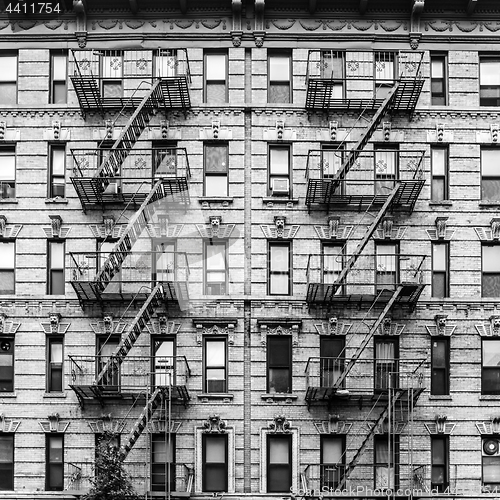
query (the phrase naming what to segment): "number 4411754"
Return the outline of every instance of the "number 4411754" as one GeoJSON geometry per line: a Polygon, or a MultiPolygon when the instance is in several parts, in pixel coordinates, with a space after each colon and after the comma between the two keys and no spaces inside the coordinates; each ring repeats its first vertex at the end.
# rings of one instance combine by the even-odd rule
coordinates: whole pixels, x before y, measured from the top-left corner
{"type": "Polygon", "coordinates": [[[62,13],[61,5],[57,2],[24,1],[15,2],[7,3],[5,10],[5,12],[13,14],[58,14],[62,13]]]}

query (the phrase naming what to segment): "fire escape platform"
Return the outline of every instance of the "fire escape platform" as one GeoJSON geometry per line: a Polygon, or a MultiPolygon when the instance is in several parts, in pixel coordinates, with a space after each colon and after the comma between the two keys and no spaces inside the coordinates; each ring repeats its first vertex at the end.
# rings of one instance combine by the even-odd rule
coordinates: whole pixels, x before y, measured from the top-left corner
{"type": "MultiPolygon", "coordinates": [[[[100,111],[122,109],[133,109],[138,107],[141,103],[143,97],[127,97],[103,96],[101,92],[101,78],[90,76],[83,76],[75,75],[70,77],[77,95],[81,109],[85,111],[100,111]]],[[[189,90],[189,79],[188,75],[178,75],[180,76],[162,77],[160,80],[160,87],[162,96],[160,100],[160,105],[168,109],[189,109],[191,105],[189,90]]]]}
{"type": "MultiPolygon", "coordinates": [[[[338,184],[332,179],[308,179],[306,198],[305,205],[318,204],[326,205],[332,209],[346,211],[356,210],[361,211],[370,208],[378,208],[382,207],[388,198],[389,194],[376,194],[371,195],[365,194],[336,194],[335,191],[340,191],[338,184]]],[[[411,213],[425,183],[425,180],[407,180],[403,181],[397,181],[400,183],[398,191],[388,210],[395,212],[406,212],[411,213]]]]}
{"type": "MultiPolygon", "coordinates": [[[[345,84],[346,80],[327,78],[309,77],[307,81],[307,86],[305,108],[309,110],[337,110],[341,111],[356,110],[372,110],[376,111],[383,104],[384,98],[369,97],[335,97],[336,89],[339,84],[345,84]]],[[[412,112],[415,108],[422,89],[424,84],[424,78],[404,78],[396,81],[400,83],[394,99],[388,111],[412,112]]]]}

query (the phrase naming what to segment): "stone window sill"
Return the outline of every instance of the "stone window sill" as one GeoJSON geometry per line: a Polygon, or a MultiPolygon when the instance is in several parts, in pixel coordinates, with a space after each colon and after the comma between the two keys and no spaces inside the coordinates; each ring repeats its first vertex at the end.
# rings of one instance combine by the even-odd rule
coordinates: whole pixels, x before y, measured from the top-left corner
{"type": "Polygon", "coordinates": [[[211,401],[215,400],[223,402],[229,402],[233,400],[234,396],[233,394],[227,393],[202,393],[197,395],[198,400],[207,400],[207,401],[211,400],[211,401]]]}
{"type": "Polygon", "coordinates": [[[221,206],[228,206],[228,205],[233,203],[233,198],[231,197],[199,197],[198,200],[201,205],[213,203],[219,203],[223,205],[221,206]]]}
{"type": "Polygon", "coordinates": [[[429,395],[429,400],[452,400],[452,397],[449,395],[429,395]]]}
{"type": "Polygon", "coordinates": [[[264,393],[266,394],[261,394],[261,399],[264,400],[271,402],[274,401],[280,401],[291,402],[298,399],[298,397],[296,394],[288,393],[264,393]]]}
{"type": "Polygon", "coordinates": [[[498,395],[483,395],[479,396],[479,400],[482,401],[499,401],[500,399],[500,394],[498,395]]]}
{"type": "Polygon", "coordinates": [[[7,392],[3,393],[0,393],[0,398],[16,398],[17,396],[15,392],[7,392]]]}
{"type": "Polygon", "coordinates": [[[45,200],[46,205],[47,204],[68,204],[68,199],[64,198],[49,198],[45,200]]]}
{"type": "Polygon", "coordinates": [[[480,206],[478,207],[489,208],[493,208],[500,207],[500,200],[489,200],[487,201],[479,201],[478,205],[480,206]]]}
{"type": "Polygon", "coordinates": [[[276,203],[277,204],[288,204],[292,205],[300,203],[298,198],[293,198],[274,196],[272,197],[265,197],[262,199],[264,204],[267,204],[268,206],[272,206],[276,203]]]}
{"type": "Polygon", "coordinates": [[[442,200],[438,201],[430,200],[429,202],[429,206],[452,206],[453,204],[451,200],[442,200]]]}
{"type": "Polygon", "coordinates": [[[3,204],[16,204],[18,203],[18,199],[14,198],[0,198],[0,203],[3,204]]]}
{"type": "Polygon", "coordinates": [[[45,392],[43,396],[45,398],[51,399],[54,398],[65,398],[67,397],[66,393],[63,392],[59,393],[53,392],[49,393],[45,392]]]}

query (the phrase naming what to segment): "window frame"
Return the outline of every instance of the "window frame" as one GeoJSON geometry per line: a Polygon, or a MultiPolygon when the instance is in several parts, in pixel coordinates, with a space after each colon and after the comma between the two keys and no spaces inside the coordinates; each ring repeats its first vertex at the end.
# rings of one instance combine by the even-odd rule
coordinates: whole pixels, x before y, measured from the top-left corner
{"type": "Polygon", "coordinates": [[[151,491],[166,492],[171,492],[176,491],[176,434],[171,432],[155,432],[151,434],[151,448],[150,452],[151,456],[151,476],[150,481],[151,487],[151,491]],[[165,442],[165,461],[155,461],[155,455],[154,448],[155,442],[165,442]],[[157,483],[153,481],[155,477],[163,477],[163,481],[157,483]],[[155,469],[160,471],[155,473],[155,469]]]}
{"type": "Polygon", "coordinates": [[[204,162],[203,190],[204,196],[209,198],[228,197],[229,195],[229,142],[205,142],[203,146],[203,164],[204,162]],[[225,173],[218,172],[213,172],[207,171],[207,164],[208,156],[207,151],[210,147],[225,148],[225,173]],[[221,178],[225,177],[225,193],[221,195],[219,194],[212,194],[207,192],[207,177],[219,177],[221,178]]]}
{"type": "Polygon", "coordinates": [[[0,482],[0,491],[14,491],[14,482],[15,460],[15,433],[2,432],[0,435],[0,446],[4,446],[3,445],[2,441],[11,441],[8,443],[12,449],[11,459],[8,461],[4,461],[0,462],[0,481],[5,481],[5,487],[2,487],[0,482]]]}
{"type": "Polygon", "coordinates": [[[478,91],[479,99],[479,106],[500,106],[500,83],[496,85],[482,85],[482,75],[483,74],[482,65],[484,63],[496,63],[498,71],[500,71],[500,53],[493,54],[479,54],[479,93],[478,91]],[[497,94],[497,97],[485,97],[484,92],[489,89],[490,90],[496,90],[497,94]]]}
{"type": "Polygon", "coordinates": [[[123,50],[117,49],[107,50],[102,55],[101,53],[99,60],[99,68],[101,80],[100,83],[101,97],[105,99],[120,99],[124,97],[125,78],[124,71],[124,62],[125,54],[123,50]],[[119,57],[121,58],[121,74],[120,78],[111,76],[105,76],[104,64],[106,58],[119,57]],[[106,95],[106,83],[111,83],[115,85],[120,85],[120,90],[119,94],[106,95]]]}
{"type": "Polygon", "coordinates": [[[268,242],[268,286],[267,295],[281,295],[288,296],[292,295],[293,281],[292,273],[293,269],[292,260],[293,259],[292,244],[290,241],[282,241],[272,240],[268,242]],[[287,248],[288,262],[288,271],[273,271],[272,267],[272,263],[271,250],[272,247],[278,247],[287,248]],[[272,279],[274,275],[283,275],[287,276],[287,293],[272,293],[272,279]]]}
{"type": "Polygon", "coordinates": [[[16,198],[17,157],[16,150],[16,145],[7,143],[0,146],[0,157],[6,157],[13,158],[14,171],[12,180],[9,175],[4,179],[0,169],[0,199],[9,200],[15,200],[16,198]],[[11,189],[13,192],[13,196],[4,196],[4,192],[10,191],[11,189]]]}
{"type": "MultiPolygon", "coordinates": [[[[96,335],[96,377],[108,362],[111,355],[103,355],[102,352],[103,347],[107,344],[114,346],[113,353],[120,343],[121,338],[119,334],[113,334],[109,335],[96,335]]],[[[121,383],[121,370],[119,365],[118,370],[119,371],[114,373],[110,384],[99,386],[108,392],[119,392],[121,383]]]]}
{"type": "MultiPolygon", "coordinates": [[[[484,263],[485,259],[484,250],[486,248],[495,248],[500,257],[500,244],[496,243],[483,243],[481,246],[481,297],[486,298],[498,298],[500,295],[485,295],[485,277],[492,276],[497,276],[500,283],[500,267],[496,272],[489,271],[485,271],[485,267],[484,263]]],[[[500,261],[496,261],[498,265],[500,261]]]]}
{"type": "Polygon", "coordinates": [[[480,195],[480,199],[486,201],[496,201],[500,200],[500,171],[497,172],[496,175],[485,175],[483,172],[484,167],[486,166],[483,160],[483,153],[488,151],[491,152],[495,152],[496,159],[500,164],[500,148],[493,146],[486,147],[480,147],[480,174],[481,178],[480,195]],[[498,187],[497,198],[487,198],[485,195],[485,181],[497,181],[499,185],[498,187]]]}
{"type": "Polygon", "coordinates": [[[65,295],[65,241],[49,239],[47,242],[47,295],[65,295]],[[51,264],[52,256],[52,245],[61,245],[62,251],[62,268],[55,267],[53,268],[51,264]],[[58,294],[54,293],[54,283],[55,281],[52,275],[56,272],[61,273],[62,275],[62,282],[63,294],[58,294]]]}
{"type": "Polygon", "coordinates": [[[327,434],[329,435],[322,434],[320,437],[320,480],[321,488],[328,488],[328,491],[336,490],[339,486],[340,482],[345,474],[346,458],[346,434],[327,434]],[[328,441],[340,441],[341,453],[341,460],[335,464],[329,462],[325,462],[325,443],[328,441]],[[329,471],[335,478],[333,481],[327,481],[325,478],[327,474],[327,467],[331,467],[329,471]]]}
{"type": "Polygon", "coordinates": [[[437,241],[431,243],[431,296],[437,298],[449,298],[450,294],[450,246],[448,241],[437,241]],[[436,264],[435,259],[436,251],[436,247],[443,247],[445,254],[444,258],[445,260],[445,270],[436,270],[436,264]],[[434,279],[438,276],[444,276],[444,295],[442,296],[437,294],[435,287],[434,279]]]}
{"type": "Polygon", "coordinates": [[[375,336],[374,341],[374,393],[386,393],[389,389],[389,380],[393,388],[399,387],[399,365],[400,361],[399,354],[399,338],[395,337],[381,336],[375,336]],[[377,346],[381,344],[392,344],[394,356],[393,358],[379,358],[377,355],[377,346]],[[381,368],[381,372],[379,374],[379,368],[381,368]],[[384,361],[385,360],[390,360],[390,362],[384,361]],[[392,376],[390,374],[392,370],[392,376]]]}
{"type": "MultiPolygon", "coordinates": [[[[387,241],[377,240],[375,243],[375,292],[377,293],[382,289],[395,290],[397,285],[400,281],[400,248],[399,241],[393,241],[395,240],[387,241]],[[391,256],[394,255],[394,271],[390,274],[394,276],[394,281],[390,283],[390,287],[388,287],[389,283],[379,282],[379,276],[384,276],[384,271],[379,270],[379,256],[391,256]],[[379,253],[379,249],[385,248],[394,247],[394,254],[379,253]]],[[[389,277],[389,272],[385,271],[385,275],[389,277]]]]}
{"type": "Polygon", "coordinates": [[[389,195],[396,185],[396,181],[400,178],[399,171],[399,144],[381,143],[375,143],[373,146],[373,167],[374,189],[374,195],[389,195]],[[388,156],[393,158],[393,172],[389,173],[387,168],[387,173],[384,174],[378,173],[377,169],[378,161],[384,161],[378,156],[385,152],[388,156]],[[387,189],[387,183],[389,183],[389,189],[387,189]]]}
{"type": "MultiPolygon", "coordinates": [[[[346,344],[344,336],[320,335],[320,363],[321,385],[323,387],[332,387],[344,369],[345,365],[345,350],[346,344]],[[339,354],[333,356],[327,355],[328,351],[334,352],[338,352],[339,354]],[[335,364],[335,359],[340,360],[335,364]]],[[[341,387],[345,387],[345,379],[340,386],[341,387]]]]}
{"type": "Polygon", "coordinates": [[[450,391],[450,341],[449,337],[441,337],[431,336],[431,380],[430,395],[449,395],[450,391]],[[444,347],[444,366],[440,366],[440,364],[436,358],[434,343],[442,344],[444,347]],[[442,380],[442,390],[439,389],[440,379],[442,380]]]}
{"type": "Polygon", "coordinates": [[[436,146],[432,145],[430,153],[431,161],[431,201],[437,201],[437,202],[449,200],[449,148],[446,146],[436,146]],[[444,152],[444,162],[443,166],[444,174],[436,173],[438,163],[436,158],[435,160],[433,152],[442,151],[444,152]],[[443,198],[441,199],[436,193],[438,190],[436,185],[440,180],[443,185],[443,198]]]}
{"type": "MultiPolygon", "coordinates": [[[[14,79],[5,79],[7,80],[0,79],[0,90],[2,89],[2,85],[14,84],[15,102],[2,102],[0,99],[0,105],[7,105],[18,104],[18,96],[19,74],[19,53],[16,49],[15,51],[3,51],[0,55],[0,61],[4,58],[15,58],[15,68],[16,70],[14,79]]],[[[0,67],[5,68],[8,66],[1,62],[0,63],[0,67]]],[[[0,91],[0,96],[5,92],[0,91]]]]}
{"type": "Polygon", "coordinates": [[[374,436],[373,448],[374,486],[376,488],[389,488],[394,490],[399,488],[400,460],[400,442],[399,435],[393,435],[392,448],[389,447],[389,439],[391,439],[391,434],[379,434],[374,436]],[[377,445],[381,443],[387,444],[388,455],[391,448],[391,456],[389,456],[389,462],[377,462],[377,445]],[[377,468],[382,468],[380,467],[388,468],[388,484],[384,486],[377,484],[377,468]],[[394,484],[390,485],[390,470],[393,469],[394,479],[394,484]]]}
{"type": "Polygon", "coordinates": [[[292,152],[291,145],[287,144],[268,144],[268,196],[278,197],[283,196],[290,198],[292,198],[292,161],[293,157],[292,152]],[[287,151],[287,173],[273,173],[272,151],[287,151]],[[273,179],[284,179],[288,180],[288,193],[283,194],[279,193],[275,194],[272,188],[273,186],[273,179]]]}
{"type": "Polygon", "coordinates": [[[485,365],[485,355],[487,352],[491,352],[491,347],[496,343],[498,348],[494,351],[500,353],[500,339],[482,338],[481,341],[481,395],[500,395],[500,383],[492,383],[490,380],[486,379],[486,373],[491,372],[495,372],[495,376],[496,382],[500,382],[500,366],[496,365],[485,365]],[[494,391],[485,386],[494,386],[494,391]],[[485,346],[486,343],[490,343],[490,347],[485,346]]]}
{"type": "Polygon", "coordinates": [[[292,337],[288,335],[282,335],[276,336],[272,335],[268,335],[267,339],[266,360],[266,392],[269,394],[291,394],[293,390],[292,386],[293,382],[293,360],[292,341],[292,337]],[[280,352],[273,349],[273,344],[277,343],[284,340],[288,343],[287,347],[288,351],[288,359],[286,364],[272,363],[269,355],[273,352],[280,352]],[[272,369],[288,370],[287,381],[287,391],[279,391],[273,390],[271,372],[272,369]]]}
{"type": "Polygon", "coordinates": [[[228,390],[228,339],[224,336],[215,336],[205,336],[203,339],[203,392],[206,394],[226,394],[228,390]],[[208,365],[207,344],[218,342],[223,343],[224,363],[220,365],[208,365]],[[222,370],[225,376],[221,379],[212,379],[214,380],[221,381],[223,386],[223,390],[217,391],[210,390],[209,382],[208,373],[212,370],[222,370]]]}
{"type": "Polygon", "coordinates": [[[0,340],[0,356],[10,356],[12,361],[10,365],[1,364],[2,372],[5,366],[9,369],[5,369],[6,375],[5,377],[1,377],[1,371],[0,374],[0,395],[4,393],[14,393],[15,389],[15,338],[14,336],[3,336],[0,340]],[[11,354],[2,354],[5,352],[9,352],[11,354]]]}
{"type": "Polygon", "coordinates": [[[163,239],[157,238],[152,240],[152,247],[151,278],[154,286],[155,285],[161,282],[175,281],[177,272],[177,256],[176,245],[177,241],[174,239],[163,239]],[[159,263],[162,258],[163,260],[163,255],[167,256],[170,255],[173,257],[173,262],[167,262],[167,268],[162,267],[163,262],[159,263]],[[158,280],[158,274],[163,278],[164,274],[167,279],[158,280]],[[169,263],[173,265],[173,269],[170,271],[168,267],[169,263]]]}
{"type": "Polygon", "coordinates": [[[49,104],[67,104],[68,90],[67,81],[68,83],[68,52],[63,49],[50,50],[50,79],[49,100],[49,104]],[[65,59],[65,79],[56,78],[56,73],[55,62],[56,58],[62,58],[63,56],[65,59]],[[57,85],[61,86],[64,90],[64,99],[60,101],[56,100],[56,87],[57,85]]]}
{"type": "Polygon", "coordinates": [[[289,493],[292,486],[293,476],[292,467],[293,469],[293,451],[292,447],[293,443],[292,438],[292,434],[278,434],[268,433],[266,436],[266,446],[267,450],[266,457],[266,477],[267,481],[266,490],[267,493],[289,493]],[[288,457],[289,459],[287,464],[281,463],[282,462],[271,463],[271,444],[273,440],[286,442],[288,446],[288,457]],[[284,489],[275,489],[270,486],[273,484],[271,470],[279,467],[283,469],[287,468],[288,486],[284,489]]]}
{"type": "Polygon", "coordinates": [[[54,198],[58,197],[64,199],[66,195],[66,144],[65,143],[61,144],[49,144],[49,165],[48,172],[49,176],[48,181],[48,198],[54,198]],[[54,173],[55,159],[54,152],[63,151],[63,174],[57,173],[59,174],[54,173]],[[62,186],[63,195],[55,195],[56,190],[55,186],[62,186]],[[56,183],[57,180],[61,181],[63,182],[56,183]]]}
{"type": "Polygon", "coordinates": [[[431,105],[442,106],[448,105],[448,57],[447,53],[441,52],[436,52],[430,51],[430,83],[431,105]],[[433,77],[433,62],[439,62],[442,70],[442,77],[433,77]],[[433,92],[433,83],[438,83],[442,81],[442,92],[433,92]]]}
{"type": "Polygon", "coordinates": [[[229,438],[227,433],[218,433],[214,434],[206,433],[202,433],[202,492],[228,492],[229,479],[228,477],[229,467],[228,461],[229,451],[229,438]],[[224,445],[225,458],[224,462],[207,462],[207,440],[214,439],[218,439],[216,438],[225,440],[224,445]],[[211,466],[223,470],[223,472],[225,483],[222,488],[212,489],[207,489],[207,480],[210,470],[209,464],[214,464],[211,466]]]}
{"type": "Polygon", "coordinates": [[[60,335],[56,336],[51,335],[47,337],[47,349],[46,358],[47,362],[46,371],[46,393],[64,393],[64,337],[60,335]],[[53,362],[52,347],[54,345],[61,345],[61,362],[53,362]],[[60,371],[60,387],[55,387],[54,378],[54,374],[60,371]]]}
{"type": "Polygon", "coordinates": [[[64,491],[64,433],[46,433],[46,457],[45,480],[45,487],[46,491],[64,491]],[[51,460],[50,446],[50,442],[56,439],[61,439],[61,461],[57,461],[51,460]],[[59,477],[61,485],[53,485],[51,479],[51,474],[53,467],[57,467],[59,470],[60,468],[59,477]]]}
{"type": "Polygon", "coordinates": [[[445,493],[449,486],[449,436],[445,435],[431,435],[431,487],[432,491],[436,491],[439,493],[445,493]],[[442,463],[438,462],[435,462],[434,450],[435,444],[440,442],[443,444],[444,457],[442,463]],[[433,474],[436,469],[443,469],[443,482],[438,483],[433,481],[433,474]]]}
{"type": "Polygon", "coordinates": [[[156,336],[152,339],[151,346],[151,386],[155,388],[166,385],[158,383],[158,377],[164,377],[166,382],[167,380],[170,386],[176,386],[176,354],[177,348],[175,336],[161,336],[156,336]],[[164,343],[172,343],[172,359],[169,363],[168,356],[158,356],[157,353],[158,347],[164,343]],[[163,361],[162,365],[158,363],[158,357],[163,361]]]}
{"type": "Polygon", "coordinates": [[[209,104],[208,99],[208,88],[210,84],[217,84],[221,85],[224,84],[224,101],[221,102],[217,101],[213,103],[215,104],[229,103],[229,91],[228,87],[229,75],[229,59],[227,50],[205,50],[203,56],[203,102],[209,104]],[[213,55],[214,56],[224,56],[225,74],[225,80],[215,79],[208,79],[208,58],[213,55]]]}
{"type": "MultiPolygon", "coordinates": [[[[227,241],[223,240],[215,241],[211,239],[204,240],[203,244],[204,258],[204,295],[228,295],[228,246],[227,241]],[[218,246],[223,247],[224,251],[224,268],[218,269],[208,269],[208,247],[216,247],[218,246]],[[224,283],[217,281],[209,281],[208,277],[210,273],[216,274],[224,272],[225,278],[224,283]],[[222,288],[223,285],[222,293],[211,293],[209,286],[215,286],[211,284],[217,284],[222,288]]],[[[220,287],[218,291],[221,291],[220,287]]]]}
{"type": "Polygon", "coordinates": [[[267,86],[267,103],[274,104],[289,104],[293,103],[293,59],[291,50],[285,50],[279,49],[277,50],[269,50],[267,54],[267,73],[268,77],[267,86]],[[271,60],[275,58],[284,58],[288,59],[288,80],[279,80],[271,79],[271,60]],[[284,82],[288,82],[288,100],[280,101],[272,100],[272,93],[271,91],[273,85],[284,82]]]}
{"type": "Polygon", "coordinates": [[[492,488],[496,488],[497,492],[500,488],[500,478],[498,482],[485,482],[485,459],[494,459],[494,466],[500,470],[500,453],[486,454],[484,451],[484,447],[487,441],[492,440],[496,441],[500,445],[498,435],[481,435],[481,459],[481,484],[484,490],[492,488]]]}
{"type": "MultiPolygon", "coordinates": [[[[6,274],[8,273],[12,275],[13,289],[11,290],[0,290],[0,295],[15,295],[16,291],[16,244],[15,240],[9,239],[4,239],[0,238],[0,245],[6,245],[9,249],[12,245],[12,251],[13,267],[3,267],[5,266],[3,258],[0,261],[0,276],[5,273],[6,274]]],[[[2,279],[3,283],[5,281],[2,279]]]]}

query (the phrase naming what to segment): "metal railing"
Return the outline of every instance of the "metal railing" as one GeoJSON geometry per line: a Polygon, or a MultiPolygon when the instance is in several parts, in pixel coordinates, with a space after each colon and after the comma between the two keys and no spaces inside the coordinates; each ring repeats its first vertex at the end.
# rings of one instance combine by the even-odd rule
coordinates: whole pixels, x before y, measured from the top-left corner
{"type": "MultiPolygon", "coordinates": [[[[361,195],[386,194],[394,187],[396,182],[403,180],[423,180],[423,162],[425,151],[417,150],[378,149],[373,151],[361,151],[355,163],[349,172],[349,180],[342,179],[339,193],[361,195]],[[380,189],[376,189],[379,182],[380,189]]],[[[334,178],[351,151],[333,149],[309,150],[307,158],[305,173],[306,179],[319,179],[328,180],[334,178]]]]}
{"type": "Polygon", "coordinates": [[[106,378],[106,385],[103,389],[112,389],[118,392],[143,392],[150,386],[156,387],[185,386],[191,372],[186,356],[129,356],[124,357],[99,355],[93,356],[82,356],[70,355],[67,361],[68,366],[66,372],[69,378],[69,385],[78,386],[98,386],[97,377],[107,363],[117,367],[117,372],[106,378]],[[114,359],[120,358],[117,362],[113,363],[114,359]]]}
{"type": "Polygon", "coordinates": [[[369,90],[373,94],[373,85],[393,85],[397,80],[422,78],[421,72],[422,68],[423,52],[419,51],[343,51],[312,49],[308,51],[306,82],[313,79],[333,80],[339,87],[339,98],[343,92],[348,96],[358,97],[369,90]],[[362,85],[364,80],[371,85],[362,85]]]}
{"type": "MultiPolygon", "coordinates": [[[[358,359],[346,378],[342,387],[346,395],[350,393],[359,394],[372,394],[379,391],[386,391],[390,389],[422,389],[426,386],[425,382],[426,374],[426,359],[376,358],[363,358],[358,359]]],[[[305,370],[307,387],[332,387],[338,379],[351,359],[350,357],[310,357],[307,362],[305,370]]]]}
{"type": "MultiPolygon", "coordinates": [[[[424,271],[425,255],[408,255],[392,253],[388,254],[364,254],[359,256],[344,282],[338,286],[338,294],[344,295],[357,294],[372,294],[383,289],[394,290],[398,284],[422,284],[424,271]]],[[[334,285],[339,274],[352,255],[339,252],[335,254],[318,253],[309,255],[306,270],[307,284],[334,285]]]]}
{"type": "MultiPolygon", "coordinates": [[[[160,282],[188,282],[190,271],[186,252],[171,252],[167,251],[134,251],[127,254],[122,263],[119,270],[114,276],[105,291],[110,293],[114,289],[122,293],[135,293],[141,284],[151,285],[160,282]]],[[[71,282],[93,282],[96,278],[111,252],[69,252],[67,267],[71,282]]]]}
{"type": "Polygon", "coordinates": [[[347,468],[345,464],[339,463],[341,464],[309,464],[306,466],[302,475],[304,483],[305,489],[312,492],[320,492],[321,494],[328,495],[328,493],[333,493],[339,486],[347,468]]]}

